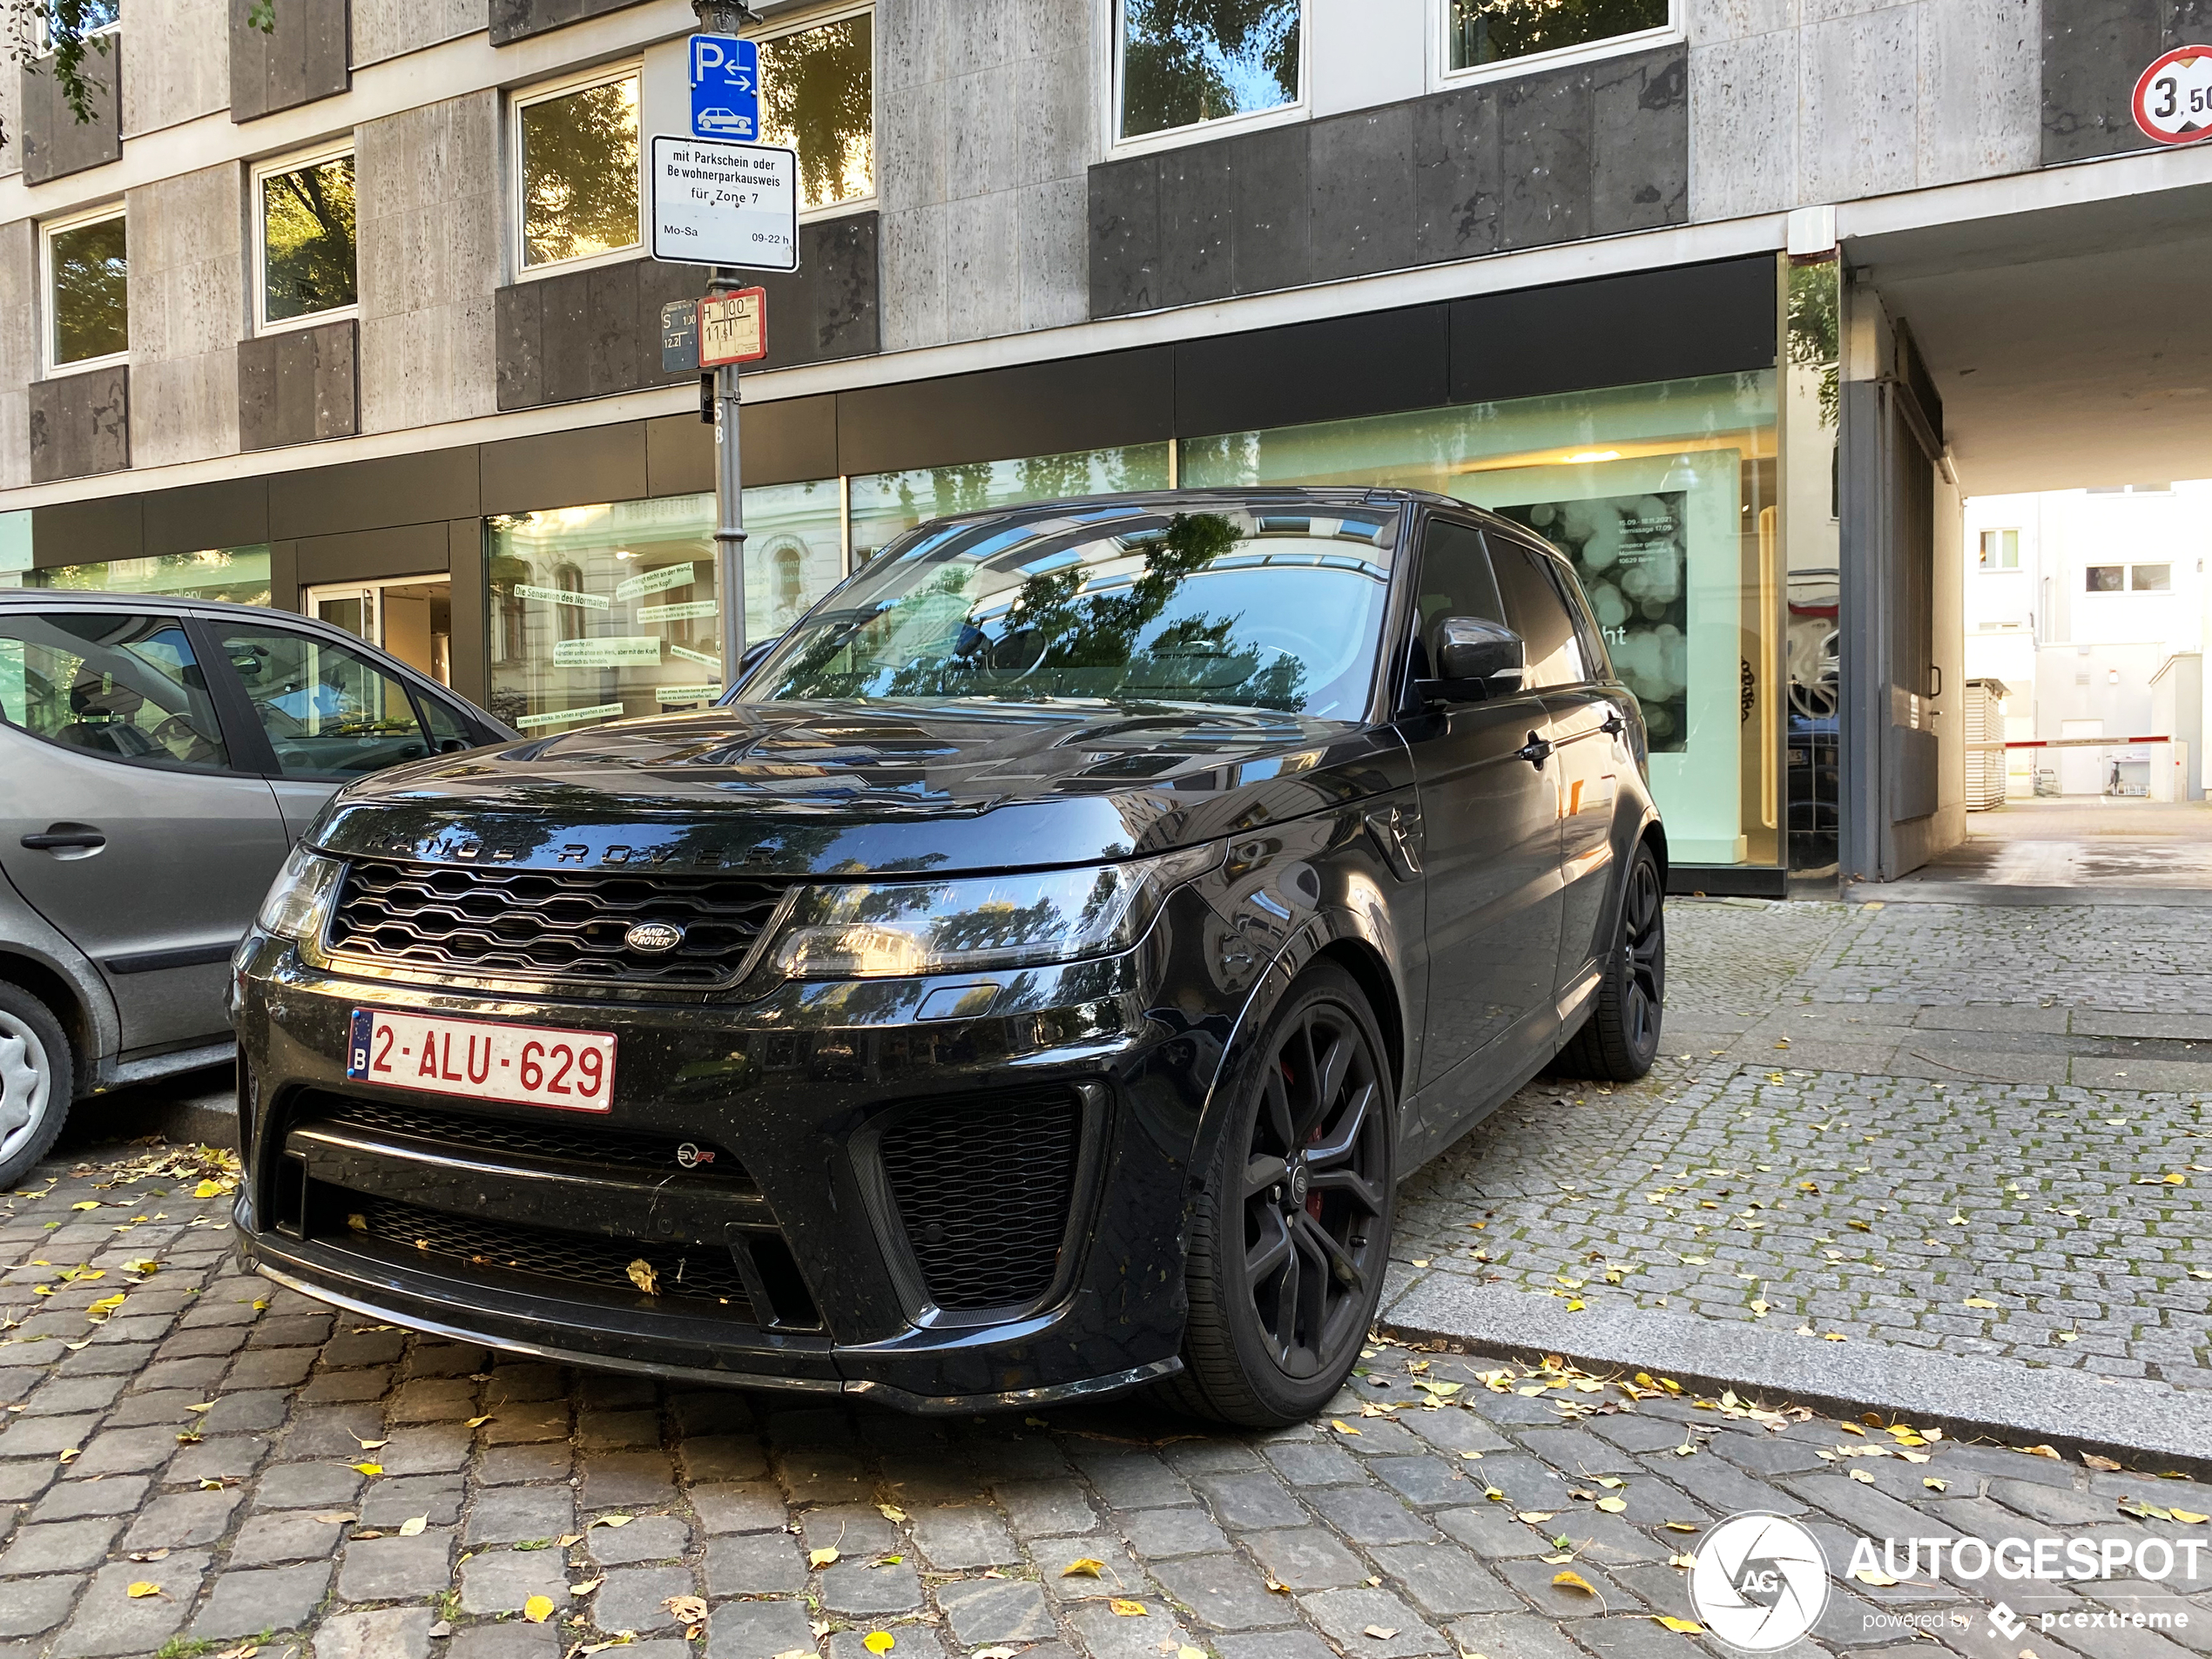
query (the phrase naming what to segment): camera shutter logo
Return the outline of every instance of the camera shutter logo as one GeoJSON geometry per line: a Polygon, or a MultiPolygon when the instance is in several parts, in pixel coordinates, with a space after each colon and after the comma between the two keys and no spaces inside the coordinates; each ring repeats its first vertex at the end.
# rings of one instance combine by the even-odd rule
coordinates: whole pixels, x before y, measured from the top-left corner
{"type": "Polygon", "coordinates": [[[1735,1515],[1716,1526],[1699,1544],[1690,1581],[1691,1598],[1700,1621],[1723,1643],[1743,1652],[1769,1653],[1786,1648],[1804,1637],[1822,1615],[1829,1592],[1829,1569],[1819,1542],[1806,1528],[1784,1517],[1755,1512],[1735,1515]]]}
{"type": "Polygon", "coordinates": [[[664,921],[643,921],[630,926],[624,936],[624,943],[631,949],[644,953],[663,954],[675,949],[683,941],[685,931],[679,926],[664,921]]]}

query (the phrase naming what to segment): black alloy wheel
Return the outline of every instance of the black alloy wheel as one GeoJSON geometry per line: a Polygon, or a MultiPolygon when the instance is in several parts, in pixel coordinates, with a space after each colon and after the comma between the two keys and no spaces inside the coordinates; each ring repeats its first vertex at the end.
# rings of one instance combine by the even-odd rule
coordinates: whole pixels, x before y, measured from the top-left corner
{"type": "Polygon", "coordinates": [[[1640,845],[1629,867],[1622,895],[1617,942],[1603,964],[1600,988],[1587,1019],[1561,1052],[1556,1069],[1572,1075],[1602,1080],[1630,1082],[1646,1076],[1657,1056],[1663,1016],[1665,968],[1663,886],[1656,857],[1648,845],[1640,845]]]}
{"type": "Polygon", "coordinates": [[[1188,1275],[1192,1309],[1184,1346],[1185,1372],[1172,1389],[1179,1404],[1215,1418],[1254,1427],[1300,1421],[1327,1403],[1347,1376],[1372,1325],[1387,1259],[1394,1201],[1394,1096],[1379,1035],[1357,985],[1332,964],[1308,970],[1273,1017],[1245,1075],[1200,1203],[1188,1275]]]}

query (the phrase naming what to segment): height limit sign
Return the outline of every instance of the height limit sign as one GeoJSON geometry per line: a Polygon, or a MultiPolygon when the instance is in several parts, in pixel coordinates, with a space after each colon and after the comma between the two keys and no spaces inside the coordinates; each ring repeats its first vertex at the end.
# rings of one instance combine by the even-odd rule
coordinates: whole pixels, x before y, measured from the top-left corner
{"type": "Polygon", "coordinates": [[[779,272],[798,268],[797,153],[789,148],[658,135],[651,142],[651,256],[659,260],[779,272]]]}

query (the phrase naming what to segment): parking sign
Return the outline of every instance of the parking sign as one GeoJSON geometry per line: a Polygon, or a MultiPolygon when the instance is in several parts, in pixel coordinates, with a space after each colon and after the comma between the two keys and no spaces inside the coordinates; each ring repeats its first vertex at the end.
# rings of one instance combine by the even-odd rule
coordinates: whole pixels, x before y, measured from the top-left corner
{"type": "Polygon", "coordinates": [[[691,126],[693,137],[748,143],[759,138],[759,82],[758,44],[733,36],[698,34],[688,37],[691,126]]]}

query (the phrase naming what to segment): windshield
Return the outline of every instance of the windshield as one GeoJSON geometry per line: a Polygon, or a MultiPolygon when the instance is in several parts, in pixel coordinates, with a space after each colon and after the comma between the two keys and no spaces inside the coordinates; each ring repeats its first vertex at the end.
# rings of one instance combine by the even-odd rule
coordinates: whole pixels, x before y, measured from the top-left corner
{"type": "Polygon", "coordinates": [[[1187,511],[1137,504],[1084,508],[1013,524],[1001,516],[923,528],[887,550],[792,629],[748,680],[741,699],[867,698],[1150,701],[1264,708],[1348,720],[1362,717],[1371,685],[1397,523],[1395,509],[1211,506],[1187,511]]]}

